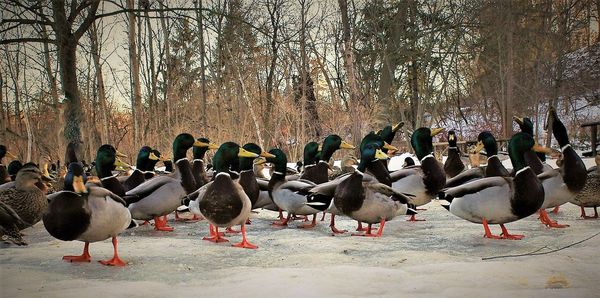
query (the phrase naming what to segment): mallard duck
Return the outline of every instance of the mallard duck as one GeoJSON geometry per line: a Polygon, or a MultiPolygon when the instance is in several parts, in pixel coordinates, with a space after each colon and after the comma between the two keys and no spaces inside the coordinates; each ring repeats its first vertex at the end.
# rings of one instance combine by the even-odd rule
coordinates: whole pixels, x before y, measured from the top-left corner
{"type": "Polygon", "coordinates": [[[7,170],[11,181],[15,181],[16,179],[17,173],[22,169],[23,165],[21,161],[19,160],[12,160],[8,165],[7,170]]]}
{"type": "MultiPolygon", "coordinates": [[[[204,159],[205,153],[209,150],[218,149],[217,145],[212,143],[206,138],[198,138],[199,146],[194,146],[192,149],[193,154],[192,169],[192,173],[194,177],[195,185],[195,189],[197,189],[209,182],[209,178],[207,175],[206,170],[204,164],[204,159]]],[[[175,210],[175,221],[179,221],[192,222],[197,221],[201,219],[195,213],[191,219],[183,218],[179,216],[179,212],[186,212],[190,210],[187,207],[182,205],[175,210]]]]}
{"type": "Polygon", "coordinates": [[[415,166],[415,162],[413,158],[409,156],[407,156],[406,158],[405,156],[404,162],[402,166],[402,168],[406,168],[410,167],[415,166]]]}
{"type": "Polygon", "coordinates": [[[159,161],[160,157],[156,155],[151,147],[147,146],[143,146],[139,151],[137,156],[136,163],[136,169],[129,176],[123,177],[119,177],[118,179],[122,184],[125,192],[130,190],[136,187],[142,183],[146,180],[146,171],[153,171],[153,167],[151,168],[152,170],[148,170],[151,166],[151,161],[159,161]]]}
{"type": "Polygon", "coordinates": [[[163,163],[165,167],[164,172],[165,174],[169,174],[174,172],[174,168],[173,163],[171,160],[167,160],[163,162],[163,163]]]}
{"type": "MultiPolygon", "coordinates": [[[[308,172],[309,177],[316,175],[311,171],[316,171],[312,169],[319,161],[321,154],[321,146],[316,142],[312,141],[307,143],[304,147],[303,152],[303,160],[296,163],[296,173],[290,173],[290,168],[286,167],[286,180],[296,180],[300,178],[308,169],[309,173],[308,172]]],[[[329,174],[329,164],[327,164],[327,171],[329,174]]],[[[319,175],[322,176],[322,173],[319,175]]]]}
{"type": "MultiPolygon", "coordinates": [[[[238,182],[242,187],[249,198],[253,209],[259,208],[256,204],[258,200],[260,190],[258,185],[257,178],[254,172],[254,164],[256,163],[263,162],[263,160],[259,160],[254,157],[239,156],[240,175],[238,182]]],[[[271,158],[276,156],[262,150],[261,147],[253,143],[246,143],[242,148],[247,151],[258,155],[264,158],[271,157],[271,158]]]]}
{"type": "Polygon", "coordinates": [[[340,165],[340,167],[334,167],[334,169],[331,175],[329,175],[329,180],[332,180],[344,174],[353,172],[355,170],[354,166],[358,164],[358,160],[353,156],[346,156],[341,160],[340,165]]]}
{"type": "MultiPolygon", "coordinates": [[[[416,130],[411,137],[411,144],[417,157],[420,161],[421,165],[403,169],[390,173],[390,177],[392,182],[392,188],[398,192],[405,193],[410,193],[416,196],[411,201],[417,206],[421,206],[430,202],[445,185],[446,179],[446,175],[442,167],[441,163],[436,160],[433,155],[433,150],[432,137],[440,133],[444,129],[440,128],[431,129],[423,127],[416,130]]],[[[416,221],[415,216],[411,215],[410,221],[416,221]]]]}
{"type": "Polygon", "coordinates": [[[465,166],[461,158],[461,154],[460,150],[457,145],[457,139],[456,134],[453,129],[448,132],[448,156],[444,164],[444,170],[447,176],[447,178],[451,178],[456,176],[465,170],[465,166]]]}
{"type": "MultiPolygon", "coordinates": [[[[361,151],[368,145],[371,144],[376,147],[386,151],[397,151],[397,148],[388,144],[381,135],[387,136],[389,140],[393,140],[393,135],[395,134],[395,130],[388,125],[383,131],[376,134],[372,131],[362,139],[359,147],[361,151]]],[[[392,183],[387,166],[387,161],[383,160],[375,159],[366,164],[367,173],[372,175],[376,178],[378,182],[386,185],[390,187],[392,183]]],[[[334,234],[342,233],[346,230],[338,230],[335,226],[335,214],[338,212],[334,205],[333,205],[328,208],[328,212],[331,213],[330,228],[334,234]]],[[[356,231],[362,231],[366,230],[362,226],[362,224],[359,220],[356,231]]],[[[397,126],[401,126],[400,122],[397,126]]]]}
{"type": "Polygon", "coordinates": [[[233,180],[229,172],[232,164],[235,160],[241,157],[256,158],[259,154],[247,151],[234,142],[226,142],[221,145],[213,157],[213,163],[216,174],[214,180],[205,185],[196,191],[197,198],[189,203],[190,210],[194,213],[204,216],[210,223],[210,236],[203,239],[213,242],[227,242],[228,240],[223,238],[218,231],[218,227],[225,227],[229,228],[235,225],[241,225],[242,239],[240,243],[232,245],[236,247],[256,249],[257,247],[247,241],[246,234],[246,222],[250,215],[251,208],[251,203],[242,186],[233,180]]]}
{"type": "Polygon", "coordinates": [[[390,220],[399,215],[406,214],[409,209],[407,205],[410,201],[409,197],[396,191],[387,185],[377,182],[374,178],[366,179],[363,173],[369,163],[373,162],[377,159],[386,159],[389,157],[373,144],[366,144],[361,151],[361,159],[356,171],[349,175],[338,180],[338,184],[335,190],[334,201],[336,208],[346,215],[360,222],[365,222],[369,224],[366,234],[355,234],[353,235],[380,237],[382,234],[385,222],[390,220]],[[371,234],[371,223],[381,223],[376,234],[371,234]]]}
{"type": "MultiPolygon", "coordinates": [[[[266,160],[273,164],[274,170],[267,187],[269,194],[276,206],[280,209],[288,212],[288,216],[280,221],[272,224],[279,226],[287,226],[292,214],[299,215],[315,215],[319,212],[325,211],[329,205],[332,197],[327,198],[315,197],[308,191],[317,184],[310,181],[302,179],[287,181],[285,175],[287,160],[287,155],[281,150],[276,148],[268,151],[275,157],[267,157],[266,160]]],[[[311,223],[300,226],[302,228],[313,228],[316,224],[316,215],[311,223]]]]}
{"type": "Polygon", "coordinates": [[[211,150],[218,149],[219,146],[210,142],[208,138],[199,138],[197,139],[201,144],[200,146],[196,146],[192,148],[193,153],[192,172],[194,176],[196,183],[196,189],[200,188],[205,184],[209,182],[206,172],[204,162],[204,158],[206,151],[211,150]]]}
{"type": "Polygon", "coordinates": [[[90,242],[98,242],[112,237],[114,252],[113,259],[99,261],[102,265],[123,266],[127,264],[119,258],[117,248],[117,235],[128,227],[136,225],[131,221],[131,215],[125,204],[124,200],[105,188],[93,186],[87,187],[84,184],[83,168],[80,163],[73,162],[69,163],[69,170],[65,180],[65,190],[54,194],[49,197],[50,203],[47,210],[43,216],[43,223],[49,234],[58,239],[65,241],[79,240],[85,243],[82,255],[78,256],[64,256],[63,260],[71,262],[91,262],[91,257],[88,250],[90,242]]]}
{"type": "Polygon", "coordinates": [[[13,181],[12,180],[6,166],[3,163],[3,161],[4,157],[8,157],[16,160],[16,156],[15,156],[11,153],[7,151],[7,149],[5,145],[0,145],[0,185],[8,182],[13,181]]]}
{"type": "MultiPolygon", "coordinates": [[[[382,138],[384,142],[391,145],[394,139],[397,132],[401,128],[404,126],[404,122],[400,122],[393,126],[389,125],[388,125],[381,130],[377,134],[382,138]]],[[[389,150],[393,150],[394,149],[382,148],[381,147],[382,152],[386,153],[387,154],[389,150]]]]}
{"type": "MultiPolygon", "coordinates": [[[[41,170],[39,169],[38,165],[32,162],[28,162],[23,165],[19,171],[20,171],[26,168],[35,168],[41,172],[42,174],[41,179],[40,181],[35,183],[35,186],[39,188],[42,192],[44,195],[48,193],[49,189],[49,183],[53,180],[41,170]]],[[[0,190],[8,189],[10,188],[15,189],[17,184],[16,181],[11,181],[0,185],[0,190]]]]}
{"type": "Polygon", "coordinates": [[[581,217],[585,219],[594,219],[598,218],[597,206],[600,206],[600,155],[596,155],[595,160],[596,166],[588,170],[587,179],[584,188],[570,201],[574,204],[580,206],[581,210],[581,217]],[[586,207],[594,207],[594,216],[587,216],[585,212],[586,207]]]}
{"type": "Polygon", "coordinates": [[[319,144],[317,142],[311,141],[306,144],[303,150],[303,166],[305,170],[306,168],[307,167],[312,166],[317,164],[319,160],[319,156],[318,154],[320,150],[319,148],[319,144]]]}
{"type": "Polygon", "coordinates": [[[42,183],[42,173],[37,167],[31,166],[27,166],[19,171],[15,180],[16,183],[14,188],[9,188],[0,190],[0,235],[4,241],[10,241],[18,245],[28,245],[21,237],[20,230],[24,229],[33,225],[40,220],[44,211],[47,207],[47,200],[44,194],[36,185],[36,183],[42,183]]]}
{"type": "MultiPolygon", "coordinates": [[[[392,182],[390,177],[390,173],[387,167],[387,161],[375,159],[373,162],[367,164],[366,169],[367,173],[371,174],[381,183],[391,186],[392,182]]],[[[373,144],[377,147],[382,149],[382,153],[385,149],[386,153],[388,150],[397,151],[397,148],[388,144],[380,135],[371,132],[361,139],[361,143],[359,147],[362,151],[367,144],[373,144]]]]}
{"type": "Polygon", "coordinates": [[[167,225],[166,215],[176,210],[181,205],[181,200],[188,194],[196,190],[196,183],[192,172],[190,163],[186,156],[187,151],[194,146],[203,146],[202,142],[195,140],[191,134],[184,133],[177,136],[173,143],[173,155],[177,169],[174,175],[170,176],[159,176],[146,181],[135,188],[127,192],[125,198],[129,205],[129,209],[134,219],[143,220],[147,220],[154,219],[155,223],[154,228],[161,231],[173,231],[173,228],[167,225]]]}
{"type": "Polygon", "coordinates": [[[152,149],[151,153],[159,159],[149,159],[142,170],[144,171],[144,176],[146,181],[147,180],[153,178],[157,175],[155,170],[156,164],[160,161],[164,163],[165,162],[170,159],[169,158],[161,154],[160,151],[156,150],[157,149],[152,149]]]}
{"type": "Polygon", "coordinates": [[[515,221],[533,214],[542,206],[544,199],[544,188],[534,172],[525,162],[524,153],[534,148],[535,140],[528,134],[520,132],[512,137],[509,144],[509,156],[516,172],[515,177],[492,177],[479,179],[460,186],[443,190],[440,197],[451,203],[443,206],[453,214],[470,222],[483,224],[486,238],[501,239],[511,239],[518,240],[524,237],[523,235],[510,235],[503,224],[515,221]],[[502,231],[500,236],[492,235],[488,224],[500,224],[502,231]]]}
{"type": "Polygon", "coordinates": [[[506,169],[498,157],[498,149],[496,140],[491,132],[485,131],[478,135],[478,141],[473,151],[479,153],[483,148],[488,156],[487,161],[487,165],[474,167],[459,174],[451,179],[447,179],[445,188],[447,188],[459,186],[467,182],[485,177],[506,177],[510,176],[510,172],[506,169]]]}
{"type": "MultiPolygon", "coordinates": [[[[527,163],[534,171],[538,175],[545,171],[552,170],[553,168],[545,162],[547,152],[536,152],[529,150],[531,151],[525,152],[524,157],[527,163]]],[[[513,116],[513,120],[518,124],[522,132],[524,132],[530,135],[535,139],[534,130],[534,126],[530,118],[524,117],[523,118],[519,117],[513,116]]]]}
{"type": "Polygon", "coordinates": [[[112,145],[106,144],[100,146],[97,152],[95,162],[95,169],[103,187],[120,197],[123,197],[126,193],[124,185],[118,180],[117,175],[113,175],[112,171],[118,166],[129,167],[129,165],[121,161],[118,157],[125,157],[127,156],[117,151],[112,145]]]}
{"type": "Polygon", "coordinates": [[[311,181],[318,184],[319,183],[328,182],[328,173],[329,167],[328,163],[332,155],[339,149],[354,149],[354,146],[351,145],[344,141],[337,135],[332,134],[328,136],[324,139],[322,149],[318,157],[319,161],[316,165],[312,166],[308,166],[305,164],[303,173],[300,177],[300,179],[311,181]]]}
{"type": "Polygon", "coordinates": [[[557,207],[572,200],[584,187],[587,179],[587,171],[585,165],[570,144],[567,131],[563,124],[559,119],[554,108],[550,108],[550,115],[554,138],[557,140],[561,149],[563,163],[559,169],[546,170],[540,174],[538,174],[538,178],[542,181],[545,193],[544,202],[540,211],[540,221],[548,227],[559,228],[569,227],[566,225],[561,225],[550,219],[545,209],[550,208],[557,207]]]}

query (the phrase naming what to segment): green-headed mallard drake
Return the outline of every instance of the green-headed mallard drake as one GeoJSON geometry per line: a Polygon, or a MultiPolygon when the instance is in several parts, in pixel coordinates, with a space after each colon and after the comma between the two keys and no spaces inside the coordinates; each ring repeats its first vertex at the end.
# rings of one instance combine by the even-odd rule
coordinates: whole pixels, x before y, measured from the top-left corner
{"type": "Polygon", "coordinates": [[[390,220],[399,215],[406,214],[409,209],[407,205],[410,201],[410,198],[388,186],[379,182],[371,177],[365,180],[364,172],[368,164],[373,162],[378,159],[387,159],[387,155],[377,148],[374,144],[370,143],[365,145],[361,150],[361,159],[356,171],[345,177],[340,178],[337,186],[335,190],[334,203],[337,209],[346,215],[360,222],[365,222],[369,224],[366,234],[358,234],[362,236],[368,236],[381,237],[386,220],[390,220]],[[377,234],[371,234],[371,223],[380,223],[377,234]]]}
{"type": "MultiPolygon", "coordinates": [[[[238,182],[242,187],[249,198],[252,205],[252,209],[259,208],[256,204],[258,200],[260,190],[258,185],[257,178],[254,172],[254,166],[256,158],[252,157],[241,156],[239,159],[239,164],[240,174],[238,182]]],[[[276,156],[262,150],[261,147],[256,144],[252,143],[246,143],[242,148],[247,151],[258,155],[265,158],[270,157],[272,158],[276,156]]]]}
{"type": "MultiPolygon", "coordinates": [[[[193,156],[192,167],[192,173],[194,177],[195,185],[195,189],[197,189],[209,182],[204,163],[204,159],[205,155],[208,150],[218,149],[218,145],[212,143],[206,138],[200,137],[202,138],[197,138],[198,146],[194,146],[192,149],[193,156]]],[[[189,219],[179,217],[179,212],[189,211],[189,209],[184,206],[181,206],[176,209],[175,214],[175,221],[195,222],[201,219],[194,213],[193,218],[189,219]]]]}
{"type": "Polygon", "coordinates": [[[136,163],[136,169],[129,176],[123,177],[118,177],[118,179],[123,185],[124,192],[128,191],[136,187],[142,183],[146,180],[146,174],[147,170],[151,165],[151,161],[158,161],[159,157],[153,152],[151,147],[147,146],[143,146],[139,151],[137,156],[136,163]]]}
{"type": "Polygon", "coordinates": [[[462,160],[461,155],[460,149],[457,145],[457,138],[456,134],[454,130],[450,130],[448,133],[448,156],[444,164],[444,170],[448,178],[452,178],[456,176],[465,170],[465,166],[462,160]]]}
{"type": "MultiPolygon", "coordinates": [[[[376,134],[378,135],[382,138],[384,142],[391,145],[394,139],[397,132],[404,126],[404,122],[400,122],[393,126],[392,125],[388,125],[376,134]]],[[[383,152],[387,154],[390,149],[382,148],[381,147],[382,152],[383,152]]]]}
{"type": "Polygon", "coordinates": [[[159,176],[146,181],[135,188],[127,192],[125,198],[129,205],[129,209],[134,219],[143,220],[147,220],[154,219],[155,223],[154,228],[161,231],[173,231],[173,228],[167,225],[167,220],[166,215],[176,210],[181,204],[181,200],[188,194],[196,190],[196,183],[192,171],[190,162],[186,157],[187,151],[194,146],[202,146],[201,142],[194,139],[192,135],[186,133],[182,133],[175,138],[173,142],[173,156],[178,170],[172,175],[159,176]]]}
{"type": "Polygon", "coordinates": [[[303,160],[297,162],[297,173],[290,173],[290,169],[286,167],[286,180],[295,180],[299,179],[304,174],[307,169],[310,169],[308,175],[313,176],[315,173],[311,173],[312,169],[319,161],[321,154],[321,146],[316,142],[312,141],[307,143],[304,147],[303,152],[303,160]]]}
{"type": "MultiPolygon", "coordinates": [[[[276,148],[268,151],[275,157],[267,157],[266,160],[274,165],[274,171],[268,184],[268,189],[271,197],[276,206],[280,209],[288,212],[288,217],[272,224],[280,226],[286,226],[292,214],[301,215],[315,215],[319,212],[325,211],[328,207],[331,201],[332,197],[326,198],[313,196],[309,190],[317,185],[311,181],[302,179],[286,181],[285,170],[286,172],[287,157],[282,150],[276,148]]],[[[314,216],[312,223],[300,226],[302,228],[313,228],[316,224],[316,216],[314,216]]]]}
{"type": "MultiPolygon", "coordinates": [[[[387,160],[382,160],[376,159],[372,162],[367,164],[366,167],[367,173],[371,174],[381,183],[391,186],[392,182],[390,177],[390,173],[387,167],[387,160]]],[[[371,132],[362,139],[359,147],[361,152],[367,144],[372,144],[383,151],[388,152],[388,150],[395,151],[399,150],[396,147],[392,146],[379,135],[371,132]]],[[[384,129],[385,132],[388,129],[384,129]]]]}
{"type": "Polygon", "coordinates": [[[95,162],[95,169],[103,187],[120,197],[123,197],[126,193],[124,185],[118,180],[117,175],[113,175],[112,171],[118,166],[129,167],[129,165],[121,161],[118,157],[126,157],[125,155],[117,151],[112,145],[106,144],[100,146],[97,152],[95,162]]]}
{"type": "Polygon", "coordinates": [[[404,162],[402,166],[402,168],[406,168],[410,167],[415,166],[415,163],[413,158],[409,156],[407,156],[406,158],[405,156],[404,162]]]}
{"type": "MultiPolygon", "coordinates": [[[[386,151],[390,150],[393,151],[397,151],[398,149],[390,145],[383,139],[382,135],[387,136],[391,141],[393,138],[393,134],[395,134],[395,130],[388,125],[383,131],[377,134],[373,132],[371,132],[364,137],[361,141],[359,148],[362,152],[367,145],[371,144],[377,148],[381,148],[386,151]],[[392,133],[391,139],[390,137],[390,133],[392,133]]],[[[373,175],[378,182],[390,186],[392,183],[389,172],[387,168],[387,161],[385,160],[374,159],[367,163],[366,166],[367,173],[373,175]]],[[[331,213],[330,228],[334,234],[344,233],[346,230],[340,230],[335,227],[335,215],[338,211],[333,204],[326,210],[331,213]]],[[[360,221],[358,223],[357,231],[364,231],[364,230],[360,221]]],[[[397,126],[401,125],[400,122],[397,126]]]]}
{"type": "Polygon", "coordinates": [[[156,159],[151,158],[144,164],[144,168],[142,170],[144,173],[145,180],[147,180],[155,177],[157,174],[155,170],[156,164],[160,161],[164,163],[165,162],[170,159],[164,155],[163,155],[156,149],[152,149],[151,154],[158,158],[156,159]]]}
{"type": "Polygon", "coordinates": [[[7,168],[3,163],[3,161],[4,157],[8,157],[14,159],[17,157],[8,151],[5,145],[0,145],[0,185],[8,182],[13,181],[12,180],[9,173],[7,168]]]}
{"type": "Polygon", "coordinates": [[[496,239],[522,239],[523,235],[510,235],[503,224],[512,222],[529,216],[534,213],[542,206],[544,199],[544,188],[534,172],[525,162],[524,153],[534,148],[535,141],[530,134],[519,132],[512,137],[509,143],[509,155],[516,172],[515,177],[491,177],[479,179],[460,186],[443,190],[439,197],[450,202],[450,206],[444,205],[450,212],[459,217],[472,222],[484,224],[485,237],[496,239]],[[500,224],[503,232],[499,237],[491,234],[488,224],[500,224]]]}
{"type": "Polygon", "coordinates": [[[316,165],[312,166],[307,166],[305,165],[303,174],[299,178],[307,180],[317,183],[323,183],[328,181],[328,175],[329,165],[328,163],[332,155],[339,149],[354,149],[354,146],[351,145],[344,141],[337,135],[332,134],[326,137],[323,142],[322,149],[319,154],[319,161],[316,165]]]}
{"type": "Polygon", "coordinates": [[[303,150],[303,166],[304,168],[312,166],[317,164],[319,160],[319,145],[317,142],[311,141],[306,144],[303,150]]]}
{"type": "Polygon", "coordinates": [[[477,153],[484,149],[488,157],[487,160],[487,165],[471,168],[446,181],[446,188],[455,187],[476,179],[480,179],[484,177],[506,177],[510,176],[510,172],[506,169],[498,157],[498,148],[496,140],[491,132],[485,131],[478,134],[478,141],[474,150],[477,153]]]}
{"type": "Polygon", "coordinates": [[[167,160],[163,162],[165,168],[163,172],[165,174],[170,174],[174,172],[174,168],[172,160],[167,160]]]}
{"type": "Polygon", "coordinates": [[[49,197],[50,203],[47,210],[43,216],[43,223],[49,234],[58,239],[65,241],[79,240],[85,243],[82,255],[78,256],[64,256],[63,260],[71,262],[90,262],[89,243],[101,241],[112,237],[113,253],[113,259],[98,261],[104,265],[117,266],[123,266],[127,264],[119,258],[117,248],[117,235],[124,230],[135,224],[131,219],[131,215],[123,199],[106,189],[101,187],[91,186],[87,187],[84,185],[85,179],[83,168],[79,162],[71,162],[65,181],[65,190],[53,194],[49,197]]]}
{"type": "MultiPolygon", "coordinates": [[[[433,155],[433,150],[432,137],[440,133],[443,129],[439,128],[431,129],[423,127],[416,130],[411,137],[411,144],[417,157],[420,161],[421,165],[403,169],[390,173],[390,177],[392,182],[392,188],[397,191],[403,193],[410,193],[416,196],[411,201],[417,206],[425,205],[430,202],[445,185],[446,179],[446,175],[442,167],[441,163],[437,161],[433,155]]],[[[416,220],[412,214],[410,221],[416,220]]]]}
{"type": "Polygon", "coordinates": [[[596,155],[595,160],[596,166],[588,170],[587,179],[584,188],[570,201],[574,204],[580,206],[581,210],[581,217],[585,219],[597,219],[598,217],[597,207],[600,206],[600,155],[596,155]],[[585,213],[585,207],[594,207],[594,216],[587,216],[585,213]]]}
{"type": "Polygon", "coordinates": [[[545,209],[550,208],[557,207],[572,200],[584,187],[587,179],[587,171],[585,165],[570,144],[567,131],[563,124],[559,119],[554,108],[550,108],[550,115],[554,138],[556,139],[561,149],[562,155],[562,164],[559,169],[554,169],[546,170],[540,174],[538,174],[538,178],[542,181],[545,193],[544,202],[540,211],[540,219],[542,223],[549,227],[559,228],[568,227],[568,225],[561,225],[550,219],[545,209]]]}
{"type": "Polygon", "coordinates": [[[8,165],[7,170],[11,181],[16,181],[16,177],[18,172],[22,169],[23,165],[21,161],[19,160],[12,160],[8,165]]]}
{"type": "Polygon", "coordinates": [[[207,177],[206,172],[204,161],[205,154],[209,150],[213,150],[218,149],[219,146],[210,142],[208,138],[199,138],[197,139],[201,144],[200,146],[196,146],[192,148],[193,153],[192,170],[196,183],[196,189],[200,188],[205,184],[209,182],[209,178],[207,177]]]}
{"type": "Polygon", "coordinates": [[[47,207],[47,200],[45,194],[35,185],[42,182],[42,174],[38,167],[32,166],[26,166],[18,172],[15,181],[16,183],[14,188],[9,188],[0,190],[0,235],[3,240],[12,242],[18,245],[24,245],[28,244],[21,238],[20,230],[24,229],[33,225],[41,219],[44,211],[47,207]]]}
{"type": "Polygon", "coordinates": [[[214,180],[208,183],[196,191],[197,198],[189,203],[189,207],[192,212],[203,216],[210,222],[210,236],[203,239],[213,242],[228,242],[219,234],[218,227],[225,227],[229,228],[235,225],[241,225],[242,238],[241,242],[232,246],[253,249],[258,247],[247,241],[245,225],[250,215],[251,209],[251,202],[241,185],[232,179],[230,173],[230,169],[233,163],[240,157],[256,158],[260,155],[247,151],[234,142],[226,142],[221,145],[213,157],[213,163],[215,171],[214,180]]]}
{"type": "MultiPolygon", "coordinates": [[[[527,163],[538,176],[541,172],[554,169],[544,161],[546,161],[546,154],[549,152],[539,152],[529,151],[525,153],[524,157],[527,163]]],[[[535,138],[534,131],[534,127],[533,123],[530,118],[526,117],[519,117],[513,116],[513,120],[518,124],[522,132],[524,132],[530,135],[535,138]]]]}

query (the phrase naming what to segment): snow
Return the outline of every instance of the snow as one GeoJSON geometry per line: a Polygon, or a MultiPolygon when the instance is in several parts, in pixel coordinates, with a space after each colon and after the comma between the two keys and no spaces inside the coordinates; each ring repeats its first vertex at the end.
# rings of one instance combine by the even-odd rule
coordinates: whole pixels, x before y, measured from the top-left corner
{"type": "MultiPolygon", "coordinates": [[[[59,241],[48,235],[41,223],[24,231],[29,247],[0,245],[1,297],[110,297],[114,296],[155,297],[199,296],[258,297],[281,295],[288,297],[357,297],[364,296],[393,297],[413,295],[462,297],[467,296],[596,297],[600,287],[597,281],[600,271],[600,236],[553,254],[493,260],[481,260],[486,257],[548,250],[563,247],[591,236],[599,231],[600,220],[578,220],[579,208],[572,205],[563,206],[555,219],[572,226],[566,229],[546,229],[533,216],[507,225],[508,231],[527,235],[522,241],[484,239],[482,227],[453,216],[434,201],[418,216],[426,222],[406,222],[403,216],[386,223],[383,238],[373,239],[346,235],[331,237],[327,223],[319,222],[313,231],[294,228],[301,222],[294,222],[288,229],[277,229],[268,224],[277,217],[275,212],[263,211],[253,217],[252,225],[248,226],[248,240],[260,247],[256,251],[229,247],[229,243],[215,244],[200,240],[208,231],[207,222],[188,223],[170,222],[175,228],[175,232],[157,232],[147,225],[123,232],[119,239],[120,257],[129,264],[125,268],[105,267],[95,261],[112,257],[112,246],[109,240],[89,245],[93,263],[74,264],[61,261],[63,254],[80,254],[84,243],[59,241]]],[[[343,217],[337,217],[338,228],[355,229],[355,222],[343,217]]],[[[239,234],[228,238],[234,243],[241,239],[239,234]]],[[[492,232],[499,233],[499,228],[492,225],[492,232]]]]}

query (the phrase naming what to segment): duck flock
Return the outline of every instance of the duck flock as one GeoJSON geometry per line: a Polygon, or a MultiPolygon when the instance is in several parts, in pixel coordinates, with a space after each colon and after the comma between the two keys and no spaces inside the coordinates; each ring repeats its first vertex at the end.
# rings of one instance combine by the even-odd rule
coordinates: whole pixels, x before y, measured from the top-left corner
{"type": "Polygon", "coordinates": [[[285,152],[277,148],[265,151],[252,142],[241,146],[233,142],[226,142],[218,146],[203,138],[196,139],[189,133],[178,134],[173,142],[172,160],[146,145],[138,153],[134,172],[124,170],[130,166],[120,160],[123,155],[110,145],[103,145],[99,148],[92,168],[78,161],[73,146],[67,146],[66,172],[53,165],[50,173],[47,164],[41,167],[33,163],[22,164],[0,144],[0,163],[5,156],[14,160],[8,166],[0,165],[0,233],[3,241],[27,245],[20,231],[42,220],[47,232],[55,238],[65,241],[79,240],[85,243],[82,255],[62,257],[67,262],[90,262],[89,244],[111,238],[114,248],[113,259],[100,261],[103,265],[125,266],[126,262],[119,258],[117,236],[123,231],[154,220],[154,230],[170,232],[167,216],[175,212],[175,220],[182,220],[179,212],[192,212],[192,221],[206,220],[210,227],[205,240],[217,243],[228,242],[226,234],[241,233],[242,241],[232,246],[253,249],[259,248],[247,239],[246,230],[252,210],[263,209],[279,211],[279,219],[271,224],[275,227],[286,227],[293,218],[304,217],[306,222],[301,228],[314,228],[318,214],[331,214],[330,228],[334,234],[347,233],[335,227],[335,215],[348,216],[358,222],[357,236],[381,237],[387,221],[401,215],[408,215],[411,221],[417,221],[418,207],[437,199],[450,212],[460,218],[483,226],[486,238],[519,240],[525,236],[508,233],[505,224],[536,214],[545,226],[553,228],[567,227],[551,219],[546,210],[569,202],[580,206],[583,218],[598,218],[597,208],[600,204],[600,170],[597,166],[588,170],[569,142],[567,130],[552,109],[550,117],[554,137],[560,146],[560,151],[542,147],[534,141],[532,122],[527,118],[514,118],[522,130],[510,138],[507,149],[513,169],[506,169],[498,157],[498,145],[493,135],[486,131],[479,134],[475,152],[485,151],[488,158],[486,166],[467,167],[463,164],[455,133],[448,131],[448,158],[443,165],[434,156],[432,138],[444,129],[422,127],[411,133],[411,145],[420,164],[407,157],[404,168],[394,171],[388,170],[388,158],[399,150],[390,145],[402,123],[365,135],[359,145],[360,158],[343,158],[341,169],[332,171],[329,160],[338,149],[356,149],[335,134],[327,136],[320,145],[314,141],[306,144],[300,173],[289,167],[285,152]],[[209,150],[217,150],[209,167],[205,166],[204,155],[209,150]],[[546,154],[558,158],[556,170],[545,163],[546,154]],[[499,224],[502,231],[498,236],[492,233],[488,224],[499,224]],[[154,169],[158,162],[166,164],[163,172],[154,169]],[[260,169],[268,165],[272,171],[267,176],[260,169]],[[586,216],[585,209],[594,208],[594,216],[586,216]],[[186,158],[189,148],[193,151],[193,161],[186,158]]]}

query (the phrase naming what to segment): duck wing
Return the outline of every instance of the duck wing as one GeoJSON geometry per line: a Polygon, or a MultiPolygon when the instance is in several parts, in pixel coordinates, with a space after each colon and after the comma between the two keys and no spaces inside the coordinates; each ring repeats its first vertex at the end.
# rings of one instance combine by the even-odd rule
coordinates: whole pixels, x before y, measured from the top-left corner
{"type": "Polygon", "coordinates": [[[508,178],[500,177],[490,177],[477,180],[455,187],[446,189],[441,191],[440,199],[444,199],[451,202],[453,198],[459,197],[463,197],[467,195],[477,193],[482,191],[488,188],[495,187],[501,187],[510,183],[508,178]]]}
{"type": "Polygon", "coordinates": [[[267,191],[268,189],[269,180],[262,178],[256,178],[258,186],[261,191],[267,191]]]}
{"type": "Polygon", "coordinates": [[[486,177],[483,168],[479,167],[476,167],[462,172],[452,178],[448,179],[447,179],[445,187],[447,188],[456,187],[466,183],[473,180],[482,178],[486,177]]]}
{"type": "Polygon", "coordinates": [[[14,181],[10,181],[0,185],[0,190],[8,189],[11,188],[15,188],[16,182],[14,181]]]}
{"type": "Polygon", "coordinates": [[[382,183],[365,183],[363,186],[366,188],[370,189],[375,192],[383,194],[389,197],[394,201],[397,201],[404,204],[411,204],[413,195],[400,192],[393,189],[393,188],[382,183]]]}
{"type": "Polygon", "coordinates": [[[546,180],[560,176],[560,172],[556,170],[552,169],[552,170],[545,171],[537,175],[538,179],[542,182],[546,180]]]}
{"type": "Polygon", "coordinates": [[[115,194],[109,190],[101,187],[90,187],[89,189],[88,187],[89,195],[89,196],[98,197],[110,198],[111,199],[118,203],[122,204],[127,207],[127,204],[125,200],[119,196],[115,194]]]}
{"type": "Polygon", "coordinates": [[[310,190],[318,184],[316,184],[310,181],[303,179],[297,179],[299,180],[288,181],[283,183],[280,187],[282,189],[287,189],[291,191],[295,192],[299,194],[306,195],[310,194],[310,190]]]}
{"type": "Polygon", "coordinates": [[[213,184],[213,181],[210,182],[204,185],[195,191],[187,195],[182,201],[182,205],[187,205],[190,210],[193,214],[199,215],[203,215],[202,214],[199,208],[199,204],[202,199],[203,199],[206,192],[209,186],[213,184]]]}
{"type": "Polygon", "coordinates": [[[149,195],[158,189],[162,186],[166,184],[174,181],[178,181],[177,179],[169,176],[160,176],[153,178],[144,182],[133,189],[126,192],[126,196],[124,198],[128,204],[130,204],[138,201],[149,195]]]}
{"type": "Polygon", "coordinates": [[[16,212],[12,207],[5,203],[1,201],[0,202],[0,226],[10,226],[14,224],[14,225],[21,226],[31,226],[31,224],[23,220],[16,212]]]}
{"type": "Polygon", "coordinates": [[[406,177],[413,175],[418,175],[422,172],[420,168],[421,167],[412,167],[409,169],[401,169],[390,173],[390,177],[392,182],[397,181],[406,177]]]}

